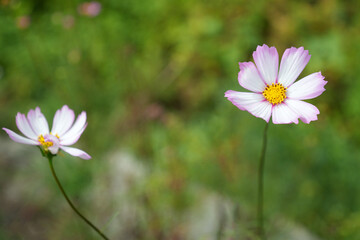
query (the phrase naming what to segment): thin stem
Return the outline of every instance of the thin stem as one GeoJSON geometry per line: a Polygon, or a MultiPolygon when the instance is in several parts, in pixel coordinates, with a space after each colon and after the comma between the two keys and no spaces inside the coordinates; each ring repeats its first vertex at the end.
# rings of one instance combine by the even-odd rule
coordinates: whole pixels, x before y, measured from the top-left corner
{"type": "Polygon", "coordinates": [[[100,230],[85,217],[80,213],[72,203],[65,192],[55,172],[53,165],[52,158],[53,156],[49,154],[47,156],[52,174],[54,177],[57,184],[66,200],[75,213],[80,217],[91,227],[104,239],[107,240],[109,240],[100,230]]]}
{"type": "Polygon", "coordinates": [[[257,208],[258,228],[258,234],[261,240],[265,240],[266,238],[264,227],[263,206],[263,199],[264,179],[264,172],[265,156],[267,144],[267,132],[269,125],[269,123],[267,123],[264,130],[263,137],[263,143],[262,150],[260,158],[258,173],[258,204],[257,208]]]}

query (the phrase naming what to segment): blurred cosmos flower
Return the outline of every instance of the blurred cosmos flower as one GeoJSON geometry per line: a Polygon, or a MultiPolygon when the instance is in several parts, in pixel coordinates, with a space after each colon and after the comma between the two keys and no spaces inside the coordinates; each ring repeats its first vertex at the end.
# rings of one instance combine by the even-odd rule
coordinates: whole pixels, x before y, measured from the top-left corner
{"type": "Polygon", "coordinates": [[[26,118],[25,114],[18,113],[16,117],[16,124],[18,128],[26,137],[21,136],[6,128],[3,129],[13,141],[20,143],[40,146],[45,153],[49,152],[54,155],[56,155],[60,149],[74,156],[87,160],[91,158],[88,154],[81,150],[76,148],[68,147],[66,146],[76,143],[87,126],[86,119],[86,112],[81,112],[74,124],[75,116],[74,111],[70,109],[66,104],[61,109],[57,110],[53,120],[52,130],[49,132],[48,122],[38,106],[35,110],[31,109],[28,113],[26,118]]]}
{"type": "Polygon", "coordinates": [[[258,46],[253,55],[255,63],[251,62],[239,62],[240,70],[238,77],[239,85],[253,92],[240,92],[229,90],[225,92],[225,97],[241,110],[245,110],[257,117],[269,122],[271,115],[273,124],[279,124],[298,123],[299,117],[305,124],[317,120],[317,116],[320,112],[315,106],[300,100],[311,99],[321,95],[324,90],[324,86],[327,82],[321,74],[321,72],[316,72],[305,77],[296,82],[295,81],[307,64],[311,56],[307,53],[309,52],[302,47],[298,48],[293,47],[286,49],[282,57],[279,71],[278,68],[279,60],[278,53],[275,47],[269,47],[265,44],[262,46],[258,46]]]}
{"type": "Polygon", "coordinates": [[[78,12],[82,15],[90,17],[95,17],[100,13],[101,9],[101,5],[99,2],[95,1],[90,1],[92,2],[85,2],[79,5],[78,10],[78,12]]]}
{"type": "Polygon", "coordinates": [[[20,29],[24,29],[28,28],[31,22],[31,20],[29,16],[21,16],[17,18],[16,21],[16,26],[20,29]]]}

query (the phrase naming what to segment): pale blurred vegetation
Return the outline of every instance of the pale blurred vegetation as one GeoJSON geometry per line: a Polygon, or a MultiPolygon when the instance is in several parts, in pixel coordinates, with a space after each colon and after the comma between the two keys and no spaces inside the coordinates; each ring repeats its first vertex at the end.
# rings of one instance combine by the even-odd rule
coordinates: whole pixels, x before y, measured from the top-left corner
{"type": "MultiPolygon", "coordinates": [[[[223,97],[227,89],[240,90],[237,79],[239,61],[252,61],[252,52],[263,43],[277,47],[280,56],[286,48],[304,46],[312,56],[301,77],[320,70],[328,82],[325,93],[311,102],[320,109],[319,120],[310,124],[270,126],[266,168],[266,214],[269,220],[279,215],[302,225],[323,239],[360,240],[360,93],[360,1],[321,0],[295,1],[276,0],[272,1],[194,1],[190,0],[170,1],[163,0],[149,1],[112,0],[103,2],[100,14],[93,18],[80,15],[77,9],[81,1],[0,0],[0,118],[1,126],[16,130],[14,118],[17,112],[25,112],[39,105],[50,122],[56,110],[66,103],[78,114],[84,109],[88,115],[88,126],[80,140],[75,146],[83,149],[93,156],[92,161],[83,161],[67,155],[56,161],[55,166],[70,195],[87,215],[95,216],[87,208],[91,205],[87,197],[96,181],[105,178],[110,167],[106,160],[109,153],[125,149],[145,164],[151,172],[145,186],[134,193],[145,197],[150,218],[138,220],[142,234],[138,239],[174,239],[165,234],[171,232],[182,222],[177,216],[191,205],[196,192],[191,189],[193,185],[202,186],[240,204],[254,221],[258,161],[265,122],[239,110],[223,97]]],[[[95,236],[70,212],[64,217],[61,209],[68,209],[52,180],[46,162],[34,149],[35,158],[27,159],[28,155],[19,154],[17,163],[2,161],[0,183],[2,189],[18,179],[25,182],[30,194],[14,201],[24,208],[30,208],[29,215],[23,216],[2,200],[1,222],[0,239],[73,239],[87,239],[95,236]],[[42,238],[32,238],[26,224],[39,216],[46,217],[47,223],[38,223],[43,227],[42,238]],[[42,197],[37,206],[32,199],[40,193],[42,197]]],[[[105,216],[95,217],[94,222],[109,219],[117,212],[115,208],[105,210],[105,216]]],[[[8,138],[3,131],[2,138],[8,138]]]]}

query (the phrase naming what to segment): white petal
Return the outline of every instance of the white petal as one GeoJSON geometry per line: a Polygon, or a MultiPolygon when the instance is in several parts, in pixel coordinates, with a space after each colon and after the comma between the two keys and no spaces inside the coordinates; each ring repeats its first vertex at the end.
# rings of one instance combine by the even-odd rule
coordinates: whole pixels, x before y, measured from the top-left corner
{"type": "Polygon", "coordinates": [[[227,90],[229,91],[225,92],[225,97],[227,97],[229,101],[230,101],[241,110],[246,110],[246,106],[263,101],[265,99],[262,94],[245,92],[239,92],[231,90],[227,90]]]}
{"type": "Polygon", "coordinates": [[[309,103],[303,101],[288,99],[287,98],[286,103],[286,104],[295,112],[300,116],[300,120],[308,124],[312,121],[318,120],[317,115],[320,113],[318,109],[313,105],[309,103]]]}
{"type": "Polygon", "coordinates": [[[57,110],[53,120],[53,124],[52,131],[51,129],[52,134],[58,134],[59,136],[63,135],[66,131],[68,131],[72,124],[73,124],[75,117],[74,111],[70,109],[69,108],[67,105],[64,105],[61,109],[57,110]]]}
{"type": "Polygon", "coordinates": [[[266,45],[265,44],[262,46],[258,46],[256,50],[253,54],[253,57],[257,67],[261,75],[263,80],[269,85],[276,82],[278,74],[278,68],[279,60],[278,53],[275,47],[270,47],[270,48],[266,45]]]}
{"type": "Polygon", "coordinates": [[[252,104],[248,106],[247,106],[246,110],[256,117],[264,119],[266,122],[270,122],[269,121],[272,111],[273,106],[268,101],[264,100],[264,101],[252,104]]]}
{"type": "Polygon", "coordinates": [[[85,160],[91,159],[91,156],[89,155],[85,152],[81,150],[76,148],[68,147],[61,146],[60,148],[64,151],[70,154],[71,155],[79,157],[85,160]]]}
{"type": "Polygon", "coordinates": [[[34,110],[31,109],[28,113],[27,117],[30,125],[35,133],[38,137],[41,133],[42,134],[44,135],[49,133],[49,129],[47,121],[43,114],[42,115],[41,111],[39,107],[35,107],[37,108],[34,110]]]}
{"type": "Polygon", "coordinates": [[[298,124],[298,121],[299,115],[294,112],[286,103],[286,100],[285,102],[280,104],[276,105],[273,106],[272,115],[272,120],[274,124],[286,124],[293,123],[298,124]]]}
{"type": "Polygon", "coordinates": [[[28,121],[24,114],[18,113],[16,117],[16,124],[18,128],[23,134],[29,138],[34,140],[37,141],[38,136],[35,134],[28,121]]]}
{"type": "Polygon", "coordinates": [[[292,47],[290,48],[285,50],[284,54],[283,54],[280,66],[278,81],[278,83],[282,83],[284,87],[288,87],[294,82],[310,60],[311,55],[309,55],[308,50],[304,50],[303,46],[299,48],[292,47]]]}
{"type": "Polygon", "coordinates": [[[238,80],[240,85],[245,88],[251,91],[256,92],[261,92],[265,90],[266,85],[264,81],[259,74],[258,70],[256,68],[254,63],[250,62],[242,62],[244,63],[239,63],[240,71],[238,75],[238,80]]]}
{"type": "Polygon", "coordinates": [[[63,144],[63,142],[73,141],[75,138],[77,142],[77,140],[80,136],[86,126],[86,112],[82,112],[78,117],[74,125],[62,136],[60,136],[61,144],[63,144]]]}
{"type": "Polygon", "coordinates": [[[83,127],[82,129],[81,129],[75,134],[70,137],[66,138],[61,140],[61,144],[64,145],[71,145],[77,142],[80,137],[85,129],[86,129],[87,125],[87,122],[83,127]]]}
{"type": "Polygon", "coordinates": [[[46,134],[44,137],[44,140],[47,142],[52,142],[53,144],[52,146],[48,147],[48,149],[52,154],[56,155],[58,153],[60,145],[59,139],[56,137],[50,134],[46,134]]]}
{"type": "Polygon", "coordinates": [[[304,100],[305,99],[311,99],[316,97],[322,94],[325,90],[324,86],[326,85],[327,81],[324,81],[324,77],[321,74],[321,72],[317,72],[309,75],[301,79],[290,86],[287,90],[287,96],[292,99],[304,100]]]}
{"type": "Polygon", "coordinates": [[[236,106],[241,110],[245,110],[247,111],[256,117],[262,118],[263,119],[268,122],[270,118],[271,114],[272,105],[267,101],[265,99],[262,94],[255,93],[241,92],[239,92],[230,90],[225,93],[225,97],[226,97],[236,106]]]}
{"type": "Polygon", "coordinates": [[[6,132],[13,141],[24,144],[33,145],[39,145],[40,143],[34,140],[23,137],[8,129],[4,128],[3,127],[4,132],[5,130],[6,132]]]}

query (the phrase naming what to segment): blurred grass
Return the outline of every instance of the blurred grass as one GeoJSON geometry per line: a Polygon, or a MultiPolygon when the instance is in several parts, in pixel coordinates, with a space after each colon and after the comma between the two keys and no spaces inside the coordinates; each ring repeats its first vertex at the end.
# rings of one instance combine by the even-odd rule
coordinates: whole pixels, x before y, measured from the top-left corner
{"type": "MultiPolygon", "coordinates": [[[[93,18],[82,16],[76,10],[81,1],[13,1],[1,0],[0,5],[0,120],[3,126],[16,130],[14,118],[17,112],[25,112],[39,105],[50,122],[55,111],[66,103],[78,114],[83,110],[87,111],[89,124],[77,146],[90,153],[95,159],[90,162],[81,162],[68,156],[58,162],[59,173],[71,196],[86,201],[85,193],[100,172],[106,174],[107,169],[101,160],[111,151],[118,149],[129,149],[140,159],[144,159],[153,172],[144,191],[158,221],[148,228],[166,229],[176,226],[179,220],[168,221],[161,213],[164,207],[178,213],[192,204],[191,184],[200,184],[244,205],[253,216],[256,184],[256,173],[264,122],[238,110],[222,96],[227,89],[240,90],[237,80],[238,61],[252,61],[251,52],[262,43],[276,46],[280,54],[290,46],[304,46],[313,56],[301,76],[320,70],[328,82],[325,94],[312,101],[320,110],[319,120],[310,124],[270,126],[266,171],[266,209],[268,216],[279,214],[301,223],[324,239],[360,239],[360,189],[359,185],[360,103],[360,28],[359,1],[324,0],[320,1],[195,1],[110,1],[102,2],[101,14],[93,18]],[[20,16],[30,16],[30,25],[23,29],[16,25],[20,16]]],[[[37,160],[26,164],[32,171],[23,173],[29,180],[33,174],[41,177],[40,182],[49,181],[43,188],[52,189],[45,161],[37,160]]],[[[60,231],[69,225],[58,230],[50,228],[49,232],[56,232],[58,239],[68,238],[60,231]]],[[[49,198],[61,205],[62,199],[56,199],[56,188],[49,198]]],[[[79,223],[74,231],[79,233],[86,232],[79,223]]],[[[0,234],[12,236],[10,230],[3,229],[0,234]]],[[[4,183],[10,180],[0,177],[4,183]]],[[[53,205],[51,211],[58,211],[53,205]]]]}

